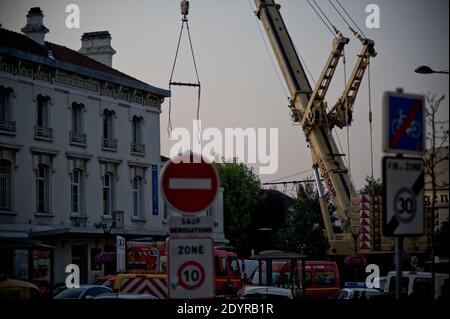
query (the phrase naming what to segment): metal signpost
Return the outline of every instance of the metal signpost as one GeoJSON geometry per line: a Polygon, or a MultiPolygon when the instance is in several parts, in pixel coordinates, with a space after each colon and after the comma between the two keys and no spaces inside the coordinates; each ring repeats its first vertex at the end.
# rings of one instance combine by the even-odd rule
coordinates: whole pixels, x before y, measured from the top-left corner
{"type": "Polygon", "coordinates": [[[423,95],[405,94],[401,90],[396,92],[385,92],[383,108],[383,150],[388,153],[397,154],[397,157],[383,157],[383,232],[385,236],[395,236],[396,298],[401,299],[401,279],[402,275],[401,264],[401,257],[404,236],[421,236],[424,232],[424,164],[422,158],[425,147],[425,103],[423,95]],[[413,157],[403,157],[403,154],[409,154],[413,157]]]}
{"type": "Polygon", "coordinates": [[[213,298],[215,293],[213,259],[214,242],[212,236],[214,221],[211,216],[199,216],[207,210],[213,203],[218,192],[219,180],[217,173],[213,166],[205,161],[201,156],[190,153],[186,153],[169,161],[162,170],[160,181],[162,194],[168,205],[181,216],[169,216],[168,265],[169,271],[168,275],[169,297],[179,299],[213,298]]]}

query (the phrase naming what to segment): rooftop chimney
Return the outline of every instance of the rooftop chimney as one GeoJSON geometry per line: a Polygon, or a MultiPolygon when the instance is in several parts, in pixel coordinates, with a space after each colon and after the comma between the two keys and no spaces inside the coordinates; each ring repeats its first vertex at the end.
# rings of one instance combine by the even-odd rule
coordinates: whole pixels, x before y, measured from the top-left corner
{"type": "Polygon", "coordinates": [[[49,29],[44,26],[43,21],[44,16],[41,9],[38,7],[31,8],[26,16],[27,18],[27,22],[26,26],[21,29],[22,32],[28,36],[28,37],[41,45],[44,45],[45,39],[45,34],[49,32],[49,29]]]}
{"type": "Polygon", "coordinates": [[[82,43],[81,49],[78,52],[83,54],[93,59],[110,67],[112,67],[112,57],[116,52],[111,46],[111,34],[107,31],[100,31],[94,32],[84,33],[81,39],[82,43]]]}

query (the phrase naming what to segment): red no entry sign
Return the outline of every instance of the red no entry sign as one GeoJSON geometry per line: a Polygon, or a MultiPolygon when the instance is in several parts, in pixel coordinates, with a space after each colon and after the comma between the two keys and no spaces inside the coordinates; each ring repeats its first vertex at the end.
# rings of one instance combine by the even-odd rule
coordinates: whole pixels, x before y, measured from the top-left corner
{"type": "Polygon", "coordinates": [[[162,193],[168,204],[173,208],[181,213],[192,214],[203,212],[211,206],[216,197],[219,185],[219,179],[215,169],[212,165],[204,160],[201,156],[190,153],[172,159],[166,164],[161,173],[161,187],[162,193]]]}

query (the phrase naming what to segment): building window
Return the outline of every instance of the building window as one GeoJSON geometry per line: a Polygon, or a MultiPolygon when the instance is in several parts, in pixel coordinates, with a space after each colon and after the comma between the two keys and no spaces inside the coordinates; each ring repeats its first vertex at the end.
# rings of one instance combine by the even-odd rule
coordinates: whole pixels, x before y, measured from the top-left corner
{"type": "Polygon", "coordinates": [[[12,91],[3,87],[0,87],[0,132],[4,132],[15,133],[16,129],[15,122],[12,117],[12,91]]]}
{"type": "Polygon", "coordinates": [[[140,217],[140,213],[142,204],[142,178],[135,176],[133,180],[133,189],[132,187],[133,192],[132,196],[133,200],[133,217],[140,217]]]}
{"type": "Polygon", "coordinates": [[[115,139],[114,134],[114,111],[110,110],[104,110],[103,115],[103,135],[102,144],[104,148],[111,149],[117,149],[117,139],[115,139]]]}
{"type": "Polygon", "coordinates": [[[12,163],[7,160],[0,160],[0,210],[4,210],[8,211],[12,209],[12,163]]]}
{"type": "Polygon", "coordinates": [[[42,213],[48,213],[50,210],[50,188],[49,171],[49,167],[43,164],[39,164],[36,173],[36,206],[37,212],[42,213]]]}
{"type": "Polygon", "coordinates": [[[73,103],[72,106],[72,126],[70,136],[71,142],[76,143],[82,144],[86,144],[86,134],[84,134],[83,121],[84,104],[73,103]]]}
{"type": "Polygon", "coordinates": [[[40,138],[49,139],[53,139],[53,131],[50,127],[50,118],[49,113],[50,115],[49,109],[50,99],[41,95],[38,95],[37,100],[36,126],[35,127],[35,136],[40,138]]]}
{"type": "Polygon", "coordinates": [[[82,205],[82,178],[83,178],[81,170],[77,169],[74,169],[71,176],[71,209],[72,213],[79,214],[81,213],[82,205]]]}
{"type": "Polygon", "coordinates": [[[103,179],[103,215],[107,215],[111,216],[114,209],[114,178],[113,174],[109,173],[105,173],[103,179]]]}
{"type": "Polygon", "coordinates": [[[131,152],[134,153],[141,154],[145,154],[145,146],[143,143],[143,121],[142,117],[136,116],[134,116],[132,122],[132,135],[131,152]]]}

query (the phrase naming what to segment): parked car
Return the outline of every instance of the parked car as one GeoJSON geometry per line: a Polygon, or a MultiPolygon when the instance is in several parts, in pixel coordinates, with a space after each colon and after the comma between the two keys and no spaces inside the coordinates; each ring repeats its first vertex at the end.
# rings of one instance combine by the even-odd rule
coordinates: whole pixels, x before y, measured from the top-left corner
{"type": "Polygon", "coordinates": [[[281,299],[293,299],[293,295],[291,289],[286,288],[282,288],[267,286],[255,286],[251,285],[245,286],[240,289],[237,296],[241,299],[281,299]]]}
{"type": "MultiPolygon", "coordinates": [[[[403,271],[401,281],[401,291],[402,295],[414,298],[431,298],[432,280],[432,272],[403,271]]],[[[442,295],[445,284],[449,279],[449,274],[439,273],[435,273],[435,289],[434,296],[436,300],[442,295]]],[[[392,271],[387,274],[386,283],[384,289],[384,293],[395,294],[396,271],[392,271]]]]}
{"type": "Polygon", "coordinates": [[[25,281],[13,279],[9,279],[4,277],[0,281],[0,300],[9,299],[39,299],[43,296],[40,290],[35,284],[25,281]]]}
{"type": "Polygon", "coordinates": [[[373,299],[380,296],[382,296],[385,294],[383,292],[377,289],[367,288],[344,288],[339,291],[336,296],[335,299],[342,300],[366,300],[373,299]]]}
{"type": "Polygon", "coordinates": [[[54,297],[63,291],[67,289],[66,283],[64,282],[59,282],[54,285],[52,293],[54,297]]]}
{"type": "Polygon", "coordinates": [[[106,293],[111,293],[112,289],[104,286],[98,285],[80,285],[80,288],[68,288],[56,295],[53,299],[92,299],[97,296],[106,293]]]}
{"type": "Polygon", "coordinates": [[[111,300],[119,299],[124,300],[134,300],[139,299],[137,300],[148,299],[156,300],[160,299],[148,293],[140,294],[134,294],[120,293],[116,293],[112,292],[114,293],[105,293],[94,297],[94,299],[111,300]]]}
{"type": "Polygon", "coordinates": [[[387,277],[385,276],[381,276],[383,277],[379,277],[375,278],[374,283],[375,287],[374,288],[379,290],[383,292],[384,292],[384,288],[386,283],[387,277]]]}
{"type": "Polygon", "coordinates": [[[104,286],[112,289],[114,287],[114,283],[116,278],[116,275],[107,275],[97,278],[96,283],[98,285],[104,286]]]}

